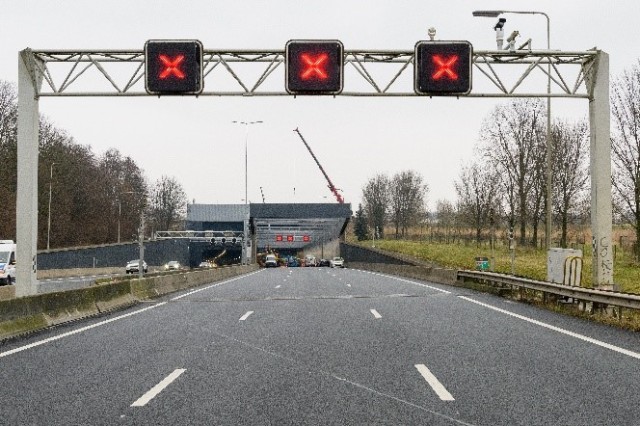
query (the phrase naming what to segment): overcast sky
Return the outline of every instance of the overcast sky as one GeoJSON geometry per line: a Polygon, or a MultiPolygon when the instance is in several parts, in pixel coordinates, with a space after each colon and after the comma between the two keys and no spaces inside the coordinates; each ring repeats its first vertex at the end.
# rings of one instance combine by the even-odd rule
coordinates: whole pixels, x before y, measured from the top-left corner
{"type": "MultiPolygon", "coordinates": [[[[393,174],[407,168],[421,173],[429,187],[428,202],[432,209],[438,199],[456,200],[453,182],[459,175],[461,166],[473,160],[482,122],[502,99],[432,99],[421,97],[386,98],[232,97],[171,98],[48,98],[41,99],[40,111],[61,128],[65,129],[81,144],[90,145],[98,155],[112,147],[135,159],[151,182],[163,175],[174,176],[183,186],[191,203],[242,203],[244,198],[244,156],[245,128],[231,122],[262,120],[264,124],[251,126],[248,137],[249,201],[261,202],[260,186],[268,202],[334,202],[322,174],[293,130],[298,126],[336,186],[342,189],[345,198],[356,210],[364,183],[377,173],[393,174]]],[[[341,39],[346,49],[412,50],[417,40],[427,39],[427,28],[436,27],[438,39],[469,40],[476,50],[495,49],[494,19],[472,17],[472,11],[482,9],[532,10],[546,12],[551,18],[551,49],[580,52],[597,46],[610,54],[610,69],[613,78],[637,63],[640,53],[637,32],[640,4],[637,0],[529,1],[337,0],[301,1],[121,0],[88,1],[76,0],[5,0],[0,3],[0,79],[17,83],[17,57],[21,49],[142,49],[147,39],[200,39],[206,49],[283,49],[288,39],[341,39]]],[[[506,34],[519,29],[522,41],[532,37],[533,49],[546,48],[546,22],[542,16],[507,15],[506,34]]],[[[575,120],[588,117],[587,100],[553,100],[553,118],[575,120]]]]}

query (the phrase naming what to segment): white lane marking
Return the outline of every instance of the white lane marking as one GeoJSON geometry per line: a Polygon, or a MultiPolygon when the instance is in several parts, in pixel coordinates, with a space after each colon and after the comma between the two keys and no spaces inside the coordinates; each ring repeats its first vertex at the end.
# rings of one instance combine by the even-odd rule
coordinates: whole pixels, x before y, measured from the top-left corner
{"type": "Polygon", "coordinates": [[[376,311],[378,310],[372,309],[370,311],[376,319],[379,319],[383,317],[376,311]]]}
{"type": "Polygon", "coordinates": [[[156,396],[170,384],[177,379],[180,375],[186,371],[185,369],[176,369],[168,376],[142,396],[131,405],[131,407],[141,407],[145,405],[150,401],[156,396]]]}
{"type": "Polygon", "coordinates": [[[242,316],[239,320],[240,321],[244,321],[255,311],[248,311],[247,313],[242,316]]]}
{"type": "MultiPolygon", "coordinates": [[[[422,287],[428,288],[434,290],[447,294],[451,294],[451,292],[443,289],[428,285],[419,283],[412,281],[385,274],[374,274],[382,277],[389,278],[399,281],[422,287]]],[[[364,272],[371,273],[367,271],[362,271],[360,272],[364,272]]]]}
{"type": "Polygon", "coordinates": [[[351,284],[347,284],[347,287],[351,287],[351,284]]]}
{"type": "Polygon", "coordinates": [[[475,300],[464,296],[459,296],[459,298],[487,308],[525,321],[581,340],[628,356],[636,359],[640,359],[640,353],[625,349],[593,338],[558,327],[530,318],[481,302],[475,300]]]}
{"type": "Polygon", "coordinates": [[[424,364],[416,364],[415,367],[440,398],[441,400],[446,401],[454,401],[453,397],[446,389],[442,384],[430,371],[424,364]]]}
{"type": "Polygon", "coordinates": [[[84,327],[39,341],[23,346],[4,352],[0,352],[0,358],[48,343],[76,334],[92,329],[99,326],[103,325],[138,314],[163,305],[167,304],[167,302],[163,302],[132,312],[103,321],[84,327]]]}
{"type": "Polygon", "coordinates": [[[274,288],[278,289],[281,288],[281,285],[278,285],[274,288]]]}
{"type": "Polygon", "coordinates": [[[261,270],[245,275],[243,275],[214,284],[206,287],[191,291],[176,297],[169,299],[172,301],[178,300],[193,294],[213,288],[218,286],[232,282],[240,279],[249,277],[250,276],[261,272],[263,270],[261,270]]]}

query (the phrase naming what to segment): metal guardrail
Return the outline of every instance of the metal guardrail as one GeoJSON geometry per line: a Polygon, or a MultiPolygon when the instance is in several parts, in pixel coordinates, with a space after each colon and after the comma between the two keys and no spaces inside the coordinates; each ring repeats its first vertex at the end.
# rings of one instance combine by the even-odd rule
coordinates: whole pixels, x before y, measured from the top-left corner
{"type": "Polygon", "coordinates": [[[484,272],[464,270],[459,270],[457,274],[458,280],[469,279],[517,287],[521,287],[534,290],[558,295],[578,299],[582,301],[598,303],[620,307],[640,310],[640,295],[611,291],[585,288],[581,287],[564,285],[518,277],[488,272],[484,272]]]}

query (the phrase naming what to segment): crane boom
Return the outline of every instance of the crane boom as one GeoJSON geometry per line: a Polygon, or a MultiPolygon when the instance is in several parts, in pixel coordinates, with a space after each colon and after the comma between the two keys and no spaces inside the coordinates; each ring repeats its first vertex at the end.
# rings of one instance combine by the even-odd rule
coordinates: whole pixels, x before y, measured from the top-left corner
{"type": "Polygon", "coordinates": [[[327,181],[329,188],[340,204],[344,203],[344,198],[339,194],[337,189],[321,165],[319,161],[306,141],[299,130],[297,128],[293,131],[298,134],[300,138],[308,150],[314,160],[327,181]]]}

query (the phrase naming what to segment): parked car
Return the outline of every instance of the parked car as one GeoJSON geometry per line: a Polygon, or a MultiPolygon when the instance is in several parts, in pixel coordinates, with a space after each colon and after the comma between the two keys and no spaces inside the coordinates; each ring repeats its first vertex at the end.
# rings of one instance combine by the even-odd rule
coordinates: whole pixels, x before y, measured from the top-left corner
{"type": "Polygon", "coordinates": [[[337,267],[344,268],[344,259],[341,257],[333,257],[330,261],[330,267],[333,268],[337,267]]]}
{"type": "Polygon", "coordinates": [[[322,258],[318,263],[318,266],[321,267],[326,267],[330,266],[330,261],[327,259],[322,258]]]}
{"type": "Polygon", "coordinates": [[[181,269],[181,265],[180,264],[178,261],[169,261],[164,265],[164,269],[168,271],[173,270],[179,270],[181,269]]]}
{"type": "Polygon", "coordinates": [[[276,256],[272,254],[268,254],[267,256],[266,254],[264,265],[265,263],[265,267],[269,268],[270,267],[277,267],[278,265],[278,261],[276,256]]]}
{"type": "MultiPolygon", "coordinates": [[[[128,261],[125,268],[125,272],[128,274],[138,273],[139,271],[139,259],[128,261]]],[[[147,263],[143,259],[143,272],[146,273],[148,272],[148,267],[147,263]]]]}

